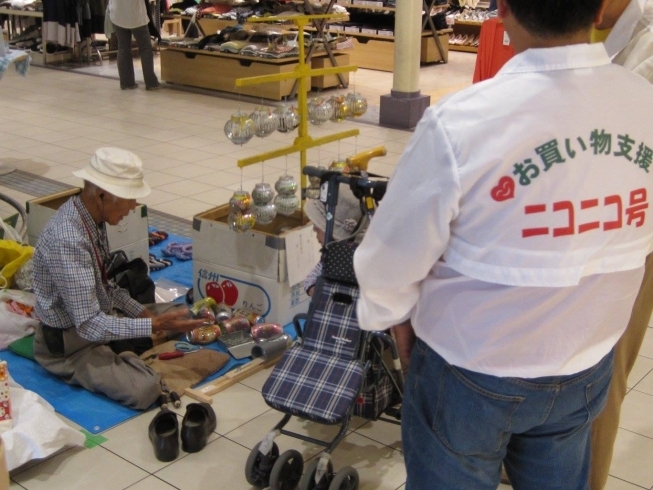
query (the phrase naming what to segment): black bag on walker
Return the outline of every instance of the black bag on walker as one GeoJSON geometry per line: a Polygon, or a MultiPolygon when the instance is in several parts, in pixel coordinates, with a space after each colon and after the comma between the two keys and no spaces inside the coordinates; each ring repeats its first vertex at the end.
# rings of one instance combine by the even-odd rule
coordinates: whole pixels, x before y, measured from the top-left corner
{"type": "Polygon", "coordinates": [[[323,256],[323,268],[322,275],[328,279],[354,285],[358,285],[354,270],[353,261],[354,253],[357,247],[358,243],[351,239],[348,240],[336,241],[329,243],[324,247],[323,256]]]}

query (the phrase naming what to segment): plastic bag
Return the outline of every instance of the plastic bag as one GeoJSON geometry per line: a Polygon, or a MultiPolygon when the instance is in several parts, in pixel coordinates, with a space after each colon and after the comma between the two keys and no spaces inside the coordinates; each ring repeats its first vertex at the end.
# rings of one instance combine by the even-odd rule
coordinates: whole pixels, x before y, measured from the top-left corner
{"type": "Polygon", "coordinates": [[[155,281],[156,290],[155,291],[155,303],[164,303],[171,302],[182,296],[186,295],[186,294],[190,288],[187,287],[168,279],[160,278],[155,281]]]}
{"type": "Polygon", "coordinates": [[[12,240],[0,240],[0,288],[10,288],[13,284],[13,277],[17,270],[33,256],[34,251],[34,247],[28,245],[24,245],[12,240]]]}
{"type": "Polygon", "coordinates": [[[33,334],[35,327],[39,324],[39,320],[35,316],[33,309],[36,303],[36,299],[34,294],[29,292],[18,290],[5,289],[0,292],[0,350],[6,349],[11,342],[27,336],[33,334]]]}
{"type": "Polygon", "coordinates": [[[13,428],[1,435],[2,441],[6,449],[5,453],[7,469],[11,471],[32,460],[45,458],[68,446],[83,446],[86,439],[83,433],[67,424],[58,417],[53,408],[47,401],[34,392],[23,388],[10,377],[9,384],[9,395],[11,399],[12,408],[13,428]]]}

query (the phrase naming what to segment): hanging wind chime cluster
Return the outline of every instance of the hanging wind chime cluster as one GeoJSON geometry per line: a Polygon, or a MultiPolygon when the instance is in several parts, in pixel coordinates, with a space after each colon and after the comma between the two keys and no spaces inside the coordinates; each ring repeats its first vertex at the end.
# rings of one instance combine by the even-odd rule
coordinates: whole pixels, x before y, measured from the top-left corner
{"type": "MultiPolygon", "coordinates": [[[[249,115],[239,110],[233,114],[224,127],[226,137],[235,144],[242,145],[247,143],[255,136],[264,138],[276,131],[287,133],[292,131],[298,127],[300,122],[300,114],[295,106],[284,104],[274,109],[267,107],[258,107],[249,115]]],[[[312,124],[320,125],[327,121],[342,122],[349,117],[359,117],[365,114],[368,105],[366,99],[359,92],[352,92],[345,95],[339,94],[326,98],[319,96],[310,100],[307,105],[308,119],[312,124]]]]}
{"type": "MultiPolygon", "coordinates": [[[[289,216],[296,211],[300,203],[300,198],[297,194],[298,186],[297,181],[287,173],[279,177],[273,188],[270,184],[263,182],[256,184],[251,194],[241,189],[234,192],[229,202],[230,210],[228,221],[230,229],[237,232],[245,232],[257,223],[262,225],[271,223],[278,214],[289,216]]],[[[239,110],[233,114],[224,127],[224,133],[233,144],[244,145],[255,136],[264,138],[275,132],[288,133],[295,130],[300,125],[300,114],[295,106],[284,104],[274,109],[261,106],[249,114],[239,110]]],[[[349,117],[360,117],[367,111],[367,100],[359,93],[354,91],[346,95],[334,95],[328,98],[316,97],[309,101],[307,108],[309,123],[320,125],[327,121],[342,122],[349,117]]],[[[319,196],[319,178],[317,182],[311,181],[311,187],[307,189],[307,197],[319,196]]]]}
{"type": "Polygon", "coordinates": [[[241,189],[235,191],[229,201],[230,211],[228,222],[230,229],[238,233],[247,231],[256,224],[264,225],[271,223],[278,214],[288,216],[294,214],[300,203],[300,199],[297,194],[298,186],[295,178],[287,174],[279,177],[273,188],[269,183],[261,182],[256,184],[251,194],[241,189]]]}

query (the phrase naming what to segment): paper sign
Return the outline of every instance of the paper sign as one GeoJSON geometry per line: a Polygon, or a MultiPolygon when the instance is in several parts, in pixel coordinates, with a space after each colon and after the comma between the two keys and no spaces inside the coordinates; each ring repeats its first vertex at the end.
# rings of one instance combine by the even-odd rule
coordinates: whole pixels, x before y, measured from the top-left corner
{"type": "Polygon", "coordinates": [[[303,281],[320,259],[320,246],[314,233],[312,227],[306,227],[296,233],[292,233],[285,237],[288,284],[292,286],[303,281]]]}

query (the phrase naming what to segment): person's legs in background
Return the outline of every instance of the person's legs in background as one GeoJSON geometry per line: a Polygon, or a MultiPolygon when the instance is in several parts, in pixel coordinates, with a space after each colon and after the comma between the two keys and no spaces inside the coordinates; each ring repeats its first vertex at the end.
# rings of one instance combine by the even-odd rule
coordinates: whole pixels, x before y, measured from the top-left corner
{"type": "Polygon", "coordinates": [[[402,438],[407,471],[406,490],[429,490],[433,488],[445,488],[449,490],[496,490],[500,480],[501,463],[504,459],[513,488],[517,490],[586,490],[589,467],[589,435],[591,423],[603,406],[607,394],[612,366],[612,354],[593,367],[575,375],[532,379],[504,378],[477,373],[451,366],[419,339],[412,353],[402,412],[402,438]]]}
{"type": "Polygon", "coordinates": [[[653,312],[653,253],[647,257],[644,278],[631,313],[631,317],[627,328],[615,348],[614,371],[605,408],[594,421],[591,431],[591,459],[589,485],[591,490],[601,490],[606,486],[613,454],[613,448],[619,425],[621,406],[627,391],[627,381],[637,357],[653,312]]]}
{"type": "Polygon", "coordinates": [[[152,89],[156,88],[160,85],[154,69],[152,42],[149,31],[148,26],[146,25],[131,30],[132,31],[138,47],[145,84],[147,89],[152,89]]]}
{"type": "Polygon", "coordinates": [[[131,46],[132,35],[132,31],[118,26],[114,26],[118,43],[117,63],[121,89],[126,89],[137,88],[138,85],[136,84],[135,79],[131,46]]]}

